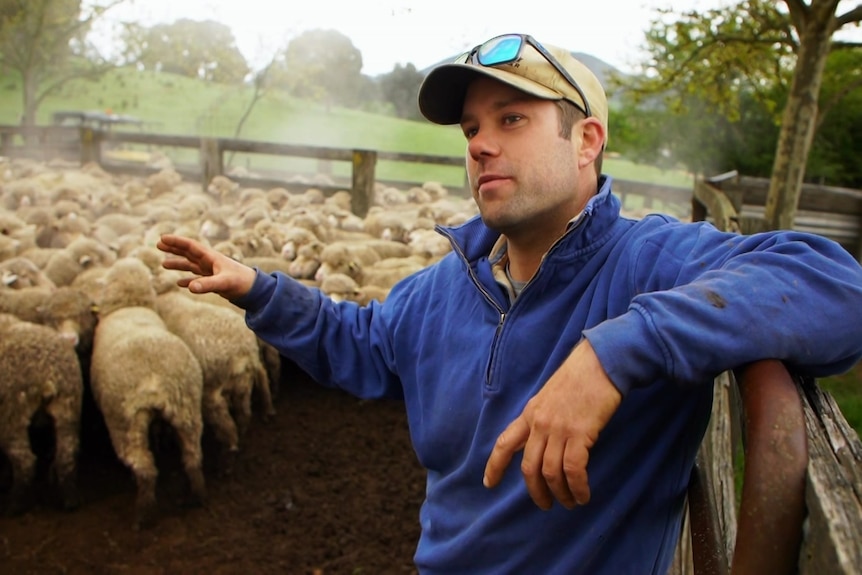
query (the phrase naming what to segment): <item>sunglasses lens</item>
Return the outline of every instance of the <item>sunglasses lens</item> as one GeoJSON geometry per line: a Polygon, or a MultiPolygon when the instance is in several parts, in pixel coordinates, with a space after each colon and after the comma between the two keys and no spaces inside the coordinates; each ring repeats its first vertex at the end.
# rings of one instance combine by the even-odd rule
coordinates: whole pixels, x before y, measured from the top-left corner
{"type": "Polygon", "coordinates": [[[490,40],[482,45],[479,49],[477,55],[478,62],[484,66],[491,66],[511,62],[515,60],[519,55],[523,39],[518,35],[506,35],[490,40]]]}

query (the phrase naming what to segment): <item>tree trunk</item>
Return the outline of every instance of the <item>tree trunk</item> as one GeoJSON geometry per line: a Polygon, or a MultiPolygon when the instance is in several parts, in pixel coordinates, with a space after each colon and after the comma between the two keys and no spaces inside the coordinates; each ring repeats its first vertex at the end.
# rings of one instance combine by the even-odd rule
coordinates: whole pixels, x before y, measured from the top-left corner
{"type": "Polygon", "coordinates": [[[769,229],[792,229],[809,154],[817,123],[818,99],[835,23],[834,10],[817,10],[812,4],[812,9],[806,12],[804,21],[797,28],[800,38],[800,47],[787,104],[784,110],[766,205],[766,224],[769,229]]]}
{"type": "Polygon", "coordinates": [[[22,127],[31,127],[36,125],[36,113],[38,106],[37,92],[38,88],[37,76],[26,71],[22,75],[22,80],[23,88],[22,92],[23,101],[21,123],[22,127]]]}

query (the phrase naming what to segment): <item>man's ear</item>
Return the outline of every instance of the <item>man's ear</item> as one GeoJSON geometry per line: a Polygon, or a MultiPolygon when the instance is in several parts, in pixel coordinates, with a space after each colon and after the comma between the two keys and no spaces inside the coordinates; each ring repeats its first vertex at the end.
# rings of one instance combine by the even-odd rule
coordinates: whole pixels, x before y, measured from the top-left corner
{"type": "Polygon", "coordinates": [[[580,151],[579,163],[582,168],[596,160],[603,150],[606,136],[604,128],[597,118],[590,117],[580,121],[580,127],[582,136],[581,141],[582,143],[580,151]]]}

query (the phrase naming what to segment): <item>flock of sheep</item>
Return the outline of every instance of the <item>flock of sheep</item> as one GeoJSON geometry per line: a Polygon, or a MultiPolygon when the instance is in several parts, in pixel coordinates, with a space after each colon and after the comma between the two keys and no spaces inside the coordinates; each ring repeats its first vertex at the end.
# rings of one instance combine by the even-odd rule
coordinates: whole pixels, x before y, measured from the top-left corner
{"type": "Polygon", "coordinates": [[[350,212],[350,194],[345,190],[327,196],[313,186],[300,195],[282,188],[264,189],[243,187],[226,177],[216,176],[204,190],[200,183],[186,181],[170,166],[145,178],[109,174],[97,166],[0,158],[0,454],[0,485],[9,484],[6,513],[22,513],[32,504],[37,459],[27,429],[39,425],[53,431],[52,476],[64,508],[80,506],[76,480],[83,402],[89,395],[102,415],[116,455],[133,473],[137,488],[133,525],[144,528],[155,522],[157,465],[149,440],[153,430],[167,423],[174,430],[193,501],[204,502],[206,492],[201,441],[204,425],[211,429],[219,445],[217,469],[229,469],[257,409],[263,419],[275,416],[273,401],[281,378],[278,352],[259,340],[245,325],[242,311],[216,296],[190,294],[176,285],[177,273],[162,268],[163,254],[154,247],[160,235],[167,232],[193,237],[236,259],[269,272],[281,271],[323,291],[335,300],[382,301],[394,283],[445,255],[452,247],[433,228],[435,224],[456,225],[478,213],[471,199],[449,196],[443,186],[432,182],[406,191],[378,185],[373,207],[364,219],[350,212]]]}

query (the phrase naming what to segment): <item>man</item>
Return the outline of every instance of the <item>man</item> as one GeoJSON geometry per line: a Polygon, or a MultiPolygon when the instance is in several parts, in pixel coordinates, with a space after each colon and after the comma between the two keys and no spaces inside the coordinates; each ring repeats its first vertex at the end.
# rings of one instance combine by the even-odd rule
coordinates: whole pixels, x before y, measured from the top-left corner
{"type": "Polygon", "coordinates": [[[179,283],[196,293],[217,292],[246,310],[247,325],[324,385],[342,388],[360,397],[400,397],[405,401],[413,445],[427,472],[427,496],[420,513],[422,533],[414,560],[421,573],[665,574],[675,551],[690,471],[710,414],[713,378],[719,373],[767,357],[781,360],[814,377],[847,370],[862,357],[862,305],[862,268],[843,248],[823,238],[791,232],[743,236],[720,233],[707,223],[689,224],[656,214],[637,221],[620,217],[620,204],[599,166],[608,135],[606,97],[595,75],[563,49],[542,46],[529,36],[513,34],[488,40],[454,62],[432,70],[419,91],[420,110],[433,123],[459,124],[467,140],[466,162],[471,189],[482,215],[457,228],[439,228],[454,245],[451,255],[398,283],[383,304],[334,303],[321,293],[280,274],[264,275],[183,237],[163,236],[159,248],[181,257],[167,259],[164,266],[197,274],[179,283]]]}

